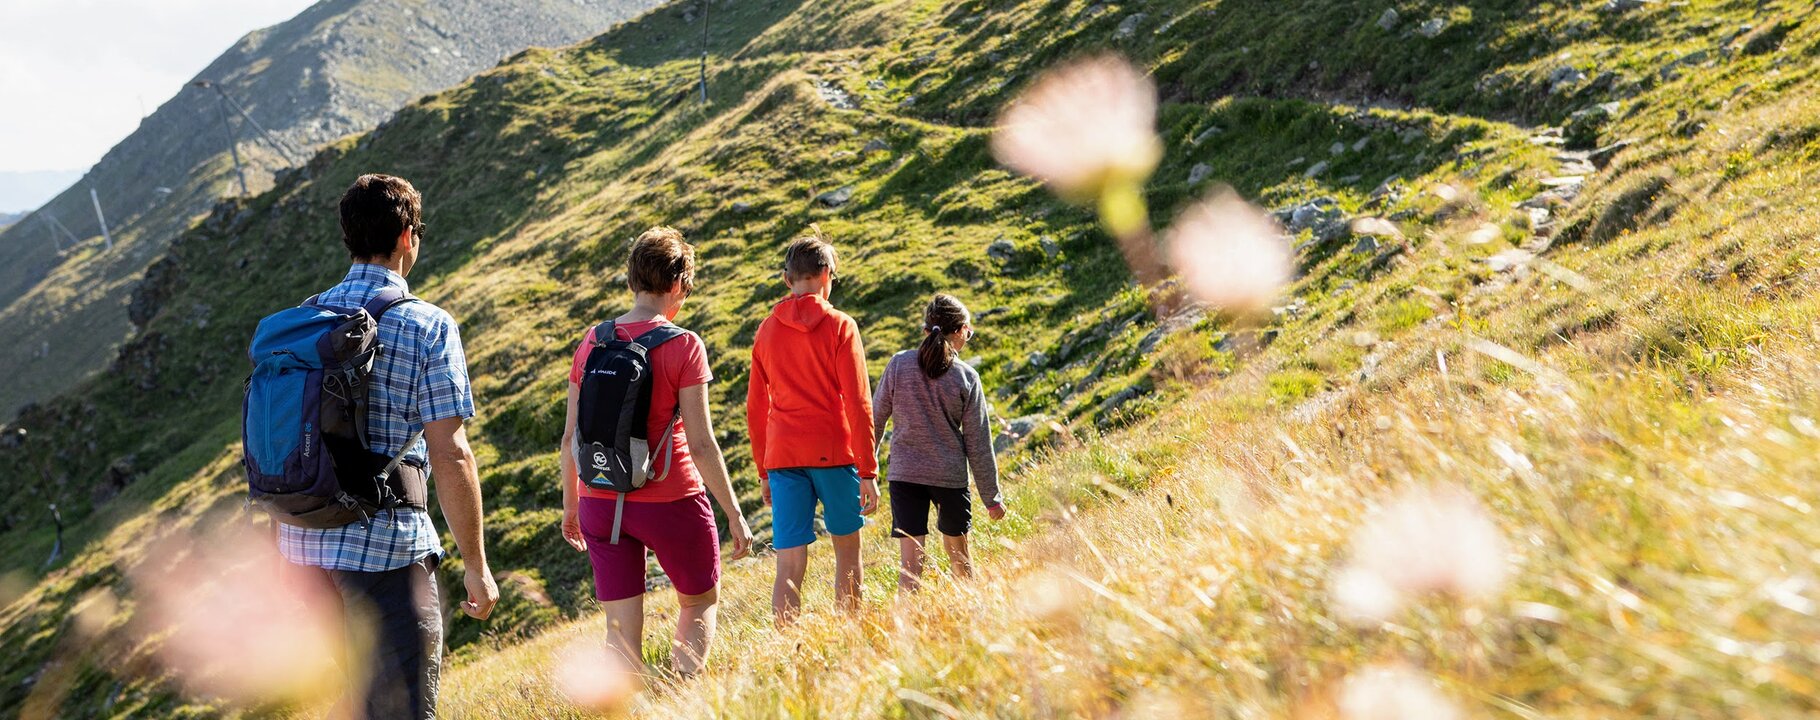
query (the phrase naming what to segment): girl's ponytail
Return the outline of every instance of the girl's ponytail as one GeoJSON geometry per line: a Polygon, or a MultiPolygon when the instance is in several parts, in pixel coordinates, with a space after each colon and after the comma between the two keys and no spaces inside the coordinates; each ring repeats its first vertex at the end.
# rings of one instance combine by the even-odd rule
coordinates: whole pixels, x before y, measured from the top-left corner
{"type": "Polygon", "coordinates": [[[954,351],[947,341],[948,335],[960,331],[967,320],[967,310],[955,297],[945,294],[937,294],[925,309],[923,321],[925,336],[918,349],[918,364],[925,375],[931,379],[939,378],[952,368],[954,351]]]}

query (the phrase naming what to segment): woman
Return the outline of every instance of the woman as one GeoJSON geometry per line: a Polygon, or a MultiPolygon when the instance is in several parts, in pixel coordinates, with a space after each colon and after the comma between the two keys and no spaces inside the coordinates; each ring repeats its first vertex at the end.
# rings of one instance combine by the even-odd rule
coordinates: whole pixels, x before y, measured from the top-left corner
{"type": "Polygon", "coordinates": [[[712,378],[704,346],[698,335],[666,327],[693,288],[695,264],[694,248],[674,229],[656,226],[633,241],[626,280],[634,296],[633,309],[615,319],[610,329],[619,340],[631,340],[660,329],[669,337],[649,350],[651,392],[646,433],[652,453],[651,479],[641,488],[624,494],[596,489],[580,482],[575,448],[580,400],[589,372],[612,372],[601,368],[590,369],[589,357],[603,346],[591,327],[576,350],[571,368],[566,426],[560,452],[564,505],[562,534],[571,546],[590,555],[597,597],[606,611],[609,643],[634,668],[642,668],[643,604],[647,548],[655,554],[678,595],[680,609],[671,666],[680,676],[694,676],[705,666],[715,628],[720,562],[718,536],[707,494],[712,494],[727,518],[733,547],[729,560],[745,556],[752,545],[752,534],[733,493],[708,413],[707,384],[712,378]]]}
{"type": "Polygon", "coordinates": [[[894,536],[899,537],[901,558],[900,590],[914,590],[919,586],[930,506],[937,510],[937,526],[954,575],[971,576],[967,539],[972,517],[968,480],[969,468],[987,512],[995,522],[1004,516],[989,428],[989,408],[977,371],[955,357],[974,335],[968,311],[954,296],[938,293],[923,312],[924,338],[917,350],[897,353],[888,363],[874,396],[874,432],[882,439],[887,420],[894,426],[887,473],[894,536]]]}

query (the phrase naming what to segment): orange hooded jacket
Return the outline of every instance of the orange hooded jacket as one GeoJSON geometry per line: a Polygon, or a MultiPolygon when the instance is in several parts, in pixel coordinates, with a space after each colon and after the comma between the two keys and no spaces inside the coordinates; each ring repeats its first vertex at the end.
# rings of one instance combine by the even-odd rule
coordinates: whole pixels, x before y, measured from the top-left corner
{"type": "Polygon", "coordinates": [[[855,320],[834,308],[819,294],[789,296],[776,304],[771,314],[760,326],[754,339],[747,397],[747,423],[760,478],[767,478],[770,469],[854,465],[862,478],[875,478],[878,469],[873,439],[871,393],[862,343],[855,320]]]}

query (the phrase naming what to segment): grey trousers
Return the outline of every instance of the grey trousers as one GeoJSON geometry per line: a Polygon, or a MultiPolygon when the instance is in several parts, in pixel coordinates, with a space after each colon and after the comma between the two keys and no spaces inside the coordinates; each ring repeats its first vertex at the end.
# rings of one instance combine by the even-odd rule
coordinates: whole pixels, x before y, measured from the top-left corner
{"type": "MultiPolygon", "coordinates": [[[[443,640],[442,603],[435,572],[440,560],[433,554],[404,567],[384,572],[325,571],[343,599],[344,607],[371,612],[373,623],[369,655],[350,666],[365,669],[365,678],[349,678],[360,693],[343,699],[343,715],[378,720],[412,718],[435,719],[443,640]]],[[[361,638],[353,638],[352,647],[360,647],[361,638]]]]}

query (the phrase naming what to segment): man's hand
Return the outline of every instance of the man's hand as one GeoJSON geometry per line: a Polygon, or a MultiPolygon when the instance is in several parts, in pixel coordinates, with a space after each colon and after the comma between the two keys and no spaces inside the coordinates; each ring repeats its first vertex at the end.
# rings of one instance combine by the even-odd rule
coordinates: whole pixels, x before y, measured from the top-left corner
{"type": "Polygon", "coordinates": [[[762,498],[765,505],[770,506],[772,502],[771,493],[771,489],[767,478],[761,477],[759,481],[762,498]]]}
{"type": "Polygon", "coordinates": [[[731,535],[732,549],[727,559],[729,561],[738,560],[750,554],[754,541],[754,536],[743,514],[734,517],[729,529],[729,534],[731,535]]]}
{"type": "Polygon", "coordinates": [[[561,523],[561,534],[568,544],[578,551],[587,551],[586,542],[581,530],[578,511],[574,508],[565,508],[561,523]]]}
{"type": "Polygon", "coordinates": [[[879,492],[876,479],[872,478],[862,478],[860,490],[860,510],[862,515],[869,515],[877,510],[879,503],[879,492]]]}
{"type": "Polygon", "coordinates": [[[483,620],[489,616],[499,598],[499,592],[489,568],[483,566],[478,568],[470,568],[465,572],[464,583],[469,598],[460,605],[463,612],[473,618],[483,620]]]}
{"type": "Polygon", "coordinates": [[[1006,514],[1005,507],[1001,504],[987,507],[988,514],[991,520],[996,521],[1002,520],[1006,514]]]}

